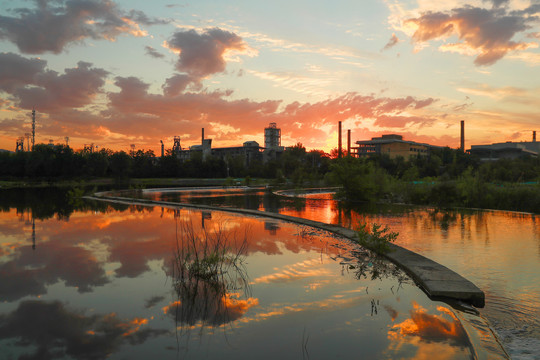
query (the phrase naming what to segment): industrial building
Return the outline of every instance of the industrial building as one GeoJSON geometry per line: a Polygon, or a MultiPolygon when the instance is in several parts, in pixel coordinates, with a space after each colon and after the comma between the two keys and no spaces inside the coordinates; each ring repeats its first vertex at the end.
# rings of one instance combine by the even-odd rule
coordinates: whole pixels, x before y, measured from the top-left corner
{"type": "Polygon", "coordinates": [[[470,150],[467,151],[472,155],[475,155],[479,157],[481,161],[495,161],[499,159],[513,159],[523,157],[537,157],[540,153],[540,142],[536,142],[536,131],[533,131],[533,137],[531,142],[515,142],[495,143],[487,145],[472,145],[470,150]]]}
{"type": "Polygon", "coordinates": [[[437,146],[409,141],[405,141],[401,135],[391,134],[387,134],[380,137],[375,137],[370,140],[360,141],[355,142],[359,146],[351,148],[351,156],[361,157],[373,155],[381,155],[386,154],[392,159],[400,156],[406,159],[413,156],[427,156],[432,148],[438,148],[437,146]]]}
{"type": "Polygon", "coordinates": [[[276,123],[270,123],[269,127],[265,128],[265,147],[261,147],[257,141],[245,141],[242,146],[215,148],[212,148],[212,139],[204,139],[204,127],[202,130],[202,141],[200,145],[193,145],[186,149],[180,148],[180,138],[176,136],[173,151],[179,159],[184,160],[190,159],[194,156],[201,156],[204,161],[211,156],[216,158],[225,159],[229,158],[240,157],[245,161],[245,165],[248,166],[254,161],[261,161],[265,162],[280,157],[285,148],[281,146],[281,129],[277,127],[276,123]]]}

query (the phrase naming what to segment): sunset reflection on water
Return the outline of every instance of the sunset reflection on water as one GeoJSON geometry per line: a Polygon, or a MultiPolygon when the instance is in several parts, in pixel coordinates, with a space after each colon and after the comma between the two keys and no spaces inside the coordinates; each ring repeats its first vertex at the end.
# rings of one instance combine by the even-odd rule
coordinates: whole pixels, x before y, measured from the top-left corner
{"type": "Polygon", "coordinates": [[[540,352],[540,223],[538,215],[504,211],[486,211],[470,209],[439,209],[426,207],[383,204],[353,204],[346,205],[334,200],[328,195],[314,194],[303,199],[273,195],[267,191],[252,191],[242,200],[239,196],[229,197],[228,190],[215,190],[210,197],[193,199],[194,194],[186,191],[179,193],[151,192],[144,195],[157,199],[208,204],[217,206],[255,208],[262,211],[273,212],[335,224],[354,229],[360,223],[388,225],[391,230],[399,233],[396,243],[436,261],[469,279],[486,293],[486,306],[480,311],[497,331],[513,357],[528,359],[530,350],[534,353],[540,352]]]}
{"type": "Polygon", "coordinates": [[[470,358],[470,350],[465,334],[452,331],[459,328],[448,306],[430,300],[412,283],[387,271],[375,279],[357,272],[356,247],[315,229],[259,218],[248,218],[217,212],[132,206],[122,210],[108,209],[97,211],[73,212],[69,218],[58,219],[54,217],[35,221],[35,250],[32,239],[31,213],[11,210],[0,213],[0,343],[5,355],[19,359],[23,354],[53,358],[149,358],[176,358],[179,352],[183,358],[275,358],[276,353],[285,358],[300,358],[306,348],[312,358],[329,358],[362,354],[366,358],[418,358],[419,354],[430,352],[435,345],[451,359],[470,358]],[[236,281],[219,283],[202,277],[189,279],[180,290],[175,284],[174,260],[181,233],[181,222],[189,222],[196,233],[221,231],[228,235],[228,249],[237,249],[247,239],[244,262],[248,286],[239,286],[236,281]],[[406,324],[414,324],[416,331],[405,331],[406,324]],[[446,327],[452,330],[445,334],[440,331],[446,327]],[[433,321],[418,321],[430,317],[433,321]]]}

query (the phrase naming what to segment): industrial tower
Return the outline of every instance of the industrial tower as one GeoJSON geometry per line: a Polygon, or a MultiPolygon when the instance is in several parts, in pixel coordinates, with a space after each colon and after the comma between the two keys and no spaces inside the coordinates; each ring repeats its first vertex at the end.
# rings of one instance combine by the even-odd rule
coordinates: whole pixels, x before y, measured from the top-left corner
{"type": "Polygon", "coordinates": [[[24,151],[24,137],[19,137],[16,141],[16,152],[24,151]]]}
{"type": "Polygon", "coordinates": [[[265,148],[269,149],[274,148],[280,147],[281,145],[281,129],[277,127],[276,123],[271,123],[270,122],[269,127],[265,128],[264,134],[265,140],[265,148]]]}
{"type": "Polygon", "coordinates": [[[172,148],[173,153],[177,154],[181,151],[180,136],[174,136],[174,140],[173,149],[172,148]]]}

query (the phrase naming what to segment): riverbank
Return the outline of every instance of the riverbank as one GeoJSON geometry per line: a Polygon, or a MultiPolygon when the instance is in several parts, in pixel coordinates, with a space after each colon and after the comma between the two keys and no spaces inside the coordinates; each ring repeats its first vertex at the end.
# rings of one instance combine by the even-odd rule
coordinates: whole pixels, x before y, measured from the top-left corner
{"type": "MultiPolygon", "coordinates": [[[[384,195],[369,200],[356,196],[363,188],[331,187],[338,190],[338,200],[354,202],[371,201],[375,202],[438,207],[442,209],[455,209],[464,208],[469,209],[514,211],[535,214],[540,214],[540,185],[536,183],[529,183],[525,184],[513,183],[502,185],[479,183],[469,186],[460,182],[452,181],[411,182],[395,181],[391,186],[389,191],[384,195]]],[[[125,179],[103,178],[93,178],[73,180],[46,180],[40,179],[0,180],[0,189],[49,188],[83,188],[85,194],[110,189],[136,189],[177,187],[248,186],[254,187],[274,184],[273,188],[281,189],[284,195],[298,195],[301,189],[286,183],[275,185],[275,179],[247,178],[138,178],[125,179]]]]}
{"type": "MultiPolygon", "coordinates": [[[[61,188],[80,187],[84,188],[89,187],[107,187],[119,189],[158,187],[181,187],[204,186],[246,185],[246,178],[240,178],[235,179],[229,178],[218,178],[214,179],[202,178],[139,178],[125,179],[103,178],[87,178],[89,179],[65,180],[47,179],[49,180],[37,179],[0,180],[0,189],[35,188],[45,188],[54,187],[61,188]]],[[[263,179],[248,179],[247,182],[251,185],[259,186],[268,184],[271,180],[263,179]]]]}

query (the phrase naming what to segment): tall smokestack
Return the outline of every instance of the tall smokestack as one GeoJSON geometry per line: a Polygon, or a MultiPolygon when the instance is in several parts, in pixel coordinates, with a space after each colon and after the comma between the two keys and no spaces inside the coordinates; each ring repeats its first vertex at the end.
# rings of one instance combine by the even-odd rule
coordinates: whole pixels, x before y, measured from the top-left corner
{"type": "Polygon", "coordinates": [[[532,140],[534,142],[536,142],[536,131],[533,131],[533,135],[532,140]]]}
{"type": "Polygon", "coordinates": [[[204,141],[204,128],[202,128],[202,136],[201,145],[204,141]]]}
{"type": "Polygon", "coordinates": [[[462,119],[461,124],[461,136],[460,149],[463,153],[465,150],[465,133],[464,122],[462,119]]]}
{"type": "Polygon", "coordinates": [[[341,158],[342,156],[342,123],[340,120],[338,123],[338,158],[341,158]]]}
{"type": "Polygon", "coordinates": [[[161,157],[164,157],[164,144],[162,140],[160,140],[161,146],[161,157]]]}
{"type": "Polygon", "coordinates": [[[347,156],[351,156],[351,131],[352,130],[348,129],[347,134],[347,156]]]}

